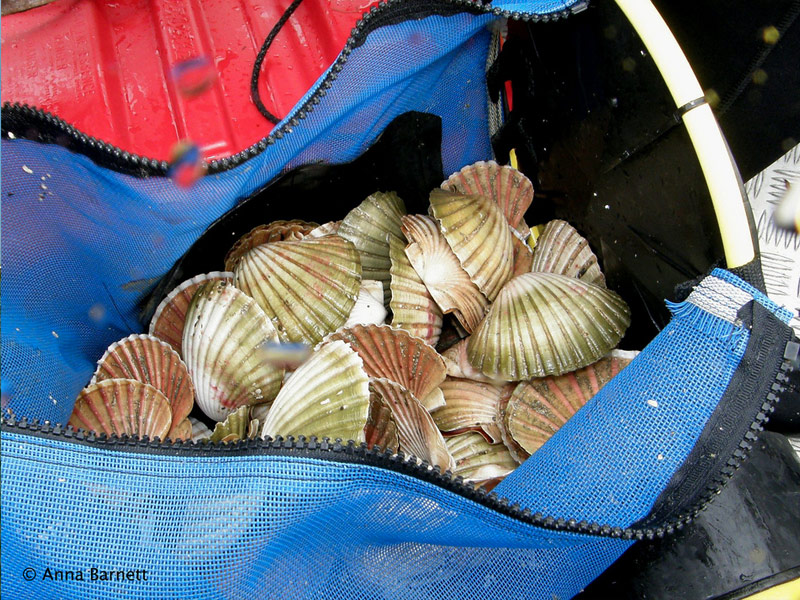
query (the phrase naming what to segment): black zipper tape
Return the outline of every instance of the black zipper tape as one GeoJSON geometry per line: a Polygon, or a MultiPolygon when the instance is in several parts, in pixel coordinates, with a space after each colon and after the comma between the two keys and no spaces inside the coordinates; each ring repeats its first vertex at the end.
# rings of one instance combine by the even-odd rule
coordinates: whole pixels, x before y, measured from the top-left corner
{"type": "MultiPolygon", "coordinates": [[[[479,0],[384,0],[380,5],[372,7],[355,25],[343,49],[321,83],[305,102],[289,116],[288,121],[248,148],[232,156],[207,162],[208,174],[220,173],[236,167],[264,151],[267,147],[293,132],[294,128],[317,106],[330,89],[347,62],[353,49],[363,44],[368,34],[378,28],[411,19],[419,19],[436,14],[444,15],[465,12],[476,14],[489,14],[521,21],[552,21],[582,11],[588,6],[588,0],[580,2],[565,10],[547,15],[537,15],[499,9],[479,0]]],[[[4,102],[0,121],[3,139],[18,138],[62,145],[73,151],[86,155],[99,165],[123,173],[139,177],[168,176],[169,162],[136,155],[87,135],[61,119],[43,110],[25,104],[4,102]]]]}
{"type": "Polygon", "coordinates": [[[793,367],[792,362],[784,357],[787,345],[792,343],[793,331],[759,303],[752,301],[742,307],[738,315],[750,333],[750,339],[741,361],[716,408],[712,413],[694,447],[657,499],[648,515],[632,526],[647,528],[668,520],[683,512],[695,514],[707,504],[745,460],[774,407],[793,367]],[[715,477],[709,482],[709,473],[716,473],[715,477]]]}

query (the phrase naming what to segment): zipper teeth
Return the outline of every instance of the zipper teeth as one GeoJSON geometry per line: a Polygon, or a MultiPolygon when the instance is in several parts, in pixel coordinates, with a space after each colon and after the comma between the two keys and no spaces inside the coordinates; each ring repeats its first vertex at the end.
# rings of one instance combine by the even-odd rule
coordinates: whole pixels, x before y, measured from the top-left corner
{"type": "MultiPolygon", "coordinates": [[[[405,0],[383,0],[378,6],[374,6],[357,21],[343,49],[321,83],[302,106],[291,115],[285,123],[251,146],[229,157],[213,160],[207,163],[208,174],[220,173],[231,169],[260,154],[269,146],[293,132],[294,128],[311,113],[332,86],[332,82],[337,79],[354,48],[359,44],[358,40],[371,31],[371,23],[388,9],[400,4],[405,0]]],[[[86,150],[102,153],[126,170],[141,176],[167,176],[170,165],[168,161],[149,158],[125,151],[118,147],[87,135],[55,115],[41,109],[18,103],[4,102],[2,108],[4,112],[17,112],[57,128],[77,142],[86,150]]],[[[564,10],[552,14],[536,15],[492,7],[481,0],[439,0],[444,3],[463,7],[468,10],[526,22],[544,22],[558,20],[587,9],[588,0],[581,1],[564,10]]]]}
{"type": "Polygon", "coordinates": [[[703,496],[683,514],[676,516],[662,526],[646,528],[626,528],[582,520],[558,518],[512,504],[508,499],[464,483],[463,478],[448,471],[444,473],[424,461],[418,462],[414,456],[390,452],[349,441],[300,437],[249,439],[230,444],[199,443],[190,441],[169,444],[143,438],[108,436],[61,426],[23,418],[19,421],[5,416],[0,420],[4,429],[15,430],[47,438],[75,441],[111,448],[122,446],[132,449],[167,450],[172,454],[177,450],[208,455],[240,452],[252,454],[253,450],[266,451],[267,455],[298,451],[318,454],[317,458],[336,460],[322,455],[344,454],[361,459],[366,464],[402,473],[429,482],[512,518],[544,529],[634,541],[661,539],[690,524],[718,493],[733,475],[750,456],[753,446],[780,397],[794,367],[791,361],[784,360],[766,397],[743,439],[719,475],[712,480],[703,496]]]}
{"type": "Polygon", "coordinates": [[[342,454],[359,459],[366,464],[390,470],[429,482],[509,517],[544,529],[631,540],[644,539],[651,531],[620,527],[573,519],[558,518],[532,511],[497,495],[465,483],[461,476],[455,476],[449,471],[442,473],[440,469],[403,452],[394,453],[351,441],[345,443],[340,440],[300,436],[296,439],[292,437],[262,438],[243,440],[234,443],[220,444],[187,441],[175,443],[166,443],[146,438],[97,434],[36,420],[29,421],[24,417],[17,422],[14,418],[2,417],[3,430],[15,431],[20,434],[89,444],[101,448],[157,451],[168,450],[173,457],[178,452],[207,455],[240,453],[252,456],[255,449],[267,455],[280,455],[285,452],[303,452],[310,457],[336,461],[335,454],[342,454]]]}

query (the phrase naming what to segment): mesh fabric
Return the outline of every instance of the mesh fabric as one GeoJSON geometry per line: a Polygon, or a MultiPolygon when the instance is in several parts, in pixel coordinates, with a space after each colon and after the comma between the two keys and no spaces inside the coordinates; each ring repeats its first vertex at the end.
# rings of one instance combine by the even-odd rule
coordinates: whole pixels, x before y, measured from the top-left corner
{"type": "Polygon", "coordinates": [[[100,449],[5,432],[2,436],[3,520],[2,536],[3,596],[13,598],[238,598],[250,600],[273,597],[324,598],[567,598],[575,594],[626,549],[631,542],[545,531],[512,519],[431,484],[384,469],[293,457],[264,456],[214,457],[146,455],[100,449]],[[84,572],[88,581],[92,569],[147,569],[148,582],[54,582],[40,579],[47,567],[84,572]],[[28,583],[21,575],[25,568],[35,568],[38,578],[28,583]]]}
{"type": "MultiPolygon", "coordinates": [[[[78,392],[88,381],[98,358],[110,343],[144,328],[137,320],[137,305],[144,295],[212,221],[286,168],[317,161],[344,162],[359,156],[394,117],[412,109],[442,116],[444,169],[447,173],[476,160],[491,158],[487,122],[487,96],[484,80],[485,59],[491,34],[486,27],[493,17],[462,14],[449,17],[436,16],[378,29],[353,51],[335,83],[316,108],[290,133],[238,168],[202,179],[188,191],[161,177],[143,180],[109,171],[59,147],[20,140],[2,141],[3,216],[2,365],[5,401],[17,415],[66,423],[78,392]]],[[[364,198],[340,199],[342,216],[364,198]]]]}

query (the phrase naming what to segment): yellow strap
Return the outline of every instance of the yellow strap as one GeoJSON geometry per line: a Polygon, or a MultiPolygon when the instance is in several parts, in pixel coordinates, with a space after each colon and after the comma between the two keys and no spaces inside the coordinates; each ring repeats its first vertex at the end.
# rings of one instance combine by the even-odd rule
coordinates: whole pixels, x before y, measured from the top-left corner
{"type": "Polygon", "coordinates": [[[747,597],[746,600],[800,600],[800,578],[798,578],[747,597]]]}
{"type": "MultiPolygon", "coordinates": [[[[703,171],[718,221],[728,267],[732,268],[742,266],[756,257],[745,207],[743,203],[736,170],[719,127],[708,104],[702,104],[684,113],[683,119],[703,171]]],[[[703,91],[681,49],[665,22],[649,0],[616,0],[646,46],[666,83],[677,107],[682,107],[703,96],[703,91]]]]}

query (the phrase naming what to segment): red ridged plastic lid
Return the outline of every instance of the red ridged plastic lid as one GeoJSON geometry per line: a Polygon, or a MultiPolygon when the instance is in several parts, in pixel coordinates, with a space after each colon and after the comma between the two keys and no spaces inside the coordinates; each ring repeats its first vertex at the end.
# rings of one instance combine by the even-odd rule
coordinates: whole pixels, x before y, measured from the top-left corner
{"type": "MultiPolygon", "coordinates": [[[[250,79],[255,58],[266,36],[291,2],[247,0],[121,0],[116,2],[96,0],[58,0],[52,4],[2,18],[2,100],[29,104],[55,114],[87,134],[138,155],[167,160],[176,141],[188,139],[199,145],[206,161],[233,155],[265,137],[274,126],[257,111],[250,97],[250,79]],[[212,83],[195,96],[180,89],[203,81],[212,83]]],[[[260,86],[262,101],[273,114],[283,118],[336,58],[363,12],[376,3],[368,0],[305,0],[278,34],[262,66],[260,86]]]]}

